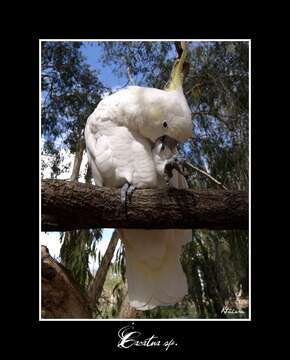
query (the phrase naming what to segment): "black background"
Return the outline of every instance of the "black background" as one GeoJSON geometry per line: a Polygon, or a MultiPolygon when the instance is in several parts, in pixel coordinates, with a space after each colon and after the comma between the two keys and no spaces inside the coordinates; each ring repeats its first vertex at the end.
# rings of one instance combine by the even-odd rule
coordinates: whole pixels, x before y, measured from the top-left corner
{"type": "MultiPolygon", "coordinates": [[[[256,31],[242,31],[235,17],[227,18],[226,30],[222,31],[219,26],[220,22],[208,18],[199,25],[194,20],[185,27],[179,25],[173,26],[168,17],[163,20],[160,31],[151,31],[140,33],[141,19],[138,28],[124,30],[122,23],[111,29],[111,35],[100,22],[101,13],[90,23],[91,31],[82,31],[82,25],[75,25],[74,31],[65,31],[67,26],[63,24],[56,31],[53,17],[42,26],[47,30],[30,32],[22,36],[21,30],[17,41],[18,51],[14,58],[17,69],[18,90],[11,90],[17,99],[17,104],[13,112],[18,118],[19,127],[15,130],[19,138],[17,150],[10,158],[17,160],[17,173],[13,176],[15,183],[15,189],[21,187],[21,202],[18,197],[11,204],[20,216],[21,224],[17,221],[13,221],[14,244],[13,252],[19,254],[20,258],[15,266],[15,274],[9,278],[10,286],[17,287],[15,296],[9,297],[15,318],[11,328],[20,334],[21,339],[27,338],[21,349],[28,349],[38,343],[41,349],[38,354],[65,355],[76,349],[81,350],[83,359],[89,350],[95,358],[100,357],[100,353],[111,354],[116,352],[126,354],[133,351],[140,353],[155,352],[164,352],[163,348],[149,347],[131,348],[127,350],[117,348],[118,330],[129,322],[122,321],[39,321],[39,269],[38,265],[39,259],[39,142],[38,138],[39,130],[39,39],[111,39],[139,38],[174,39],[182,38],[207,39],[251,39],[252,43],[252,151],[251,155],[252,185],[252,292],[251,300],[252,321],[135,321],[135,326],[146,338],[153,334],[164,340],[173,338],[179,345],[170,347],[167,353],[179,352],[189,352],[193,358],[211,356],[227,355],[231,357],[248,356],[249,347],[258,346],[267,347],[267,337],[260,338],[261,332],[272,318],[280,315],[272,310],[272,299],[267,296],[267,286],[270,276],[265,250],[271,250],[271,242],[273,234],[268,226],[269,213],[265,205],[272,200],[267,190],[269,183],[264,179],[265,169],[268,169],[270,157],[265,157],[269,136],[264,133],[273,129],[267,125],[269,112],[262,115],[266,99],[264,95],[266,82],[265,74],[269,74],[269,68],[265,65],[263,45],[270,43],[268,37],[256,31]]],[[[192,19],[198,15],[193,12],[192,19]]],[[[131,22],[131,18],[122,21],[131,22]]]]}

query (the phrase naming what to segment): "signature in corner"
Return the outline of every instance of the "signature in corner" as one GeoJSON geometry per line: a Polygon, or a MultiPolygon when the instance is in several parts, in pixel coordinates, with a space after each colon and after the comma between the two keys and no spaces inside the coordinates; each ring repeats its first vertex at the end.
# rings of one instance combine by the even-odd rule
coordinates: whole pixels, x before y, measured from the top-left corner
{"type": "Polygon", "coordinates": [[[245,312],[244,310],[235,308],[231,308],[227,306],[224,306],[221,311],[221,313],[228,314],[244,314],[245,312]]]}

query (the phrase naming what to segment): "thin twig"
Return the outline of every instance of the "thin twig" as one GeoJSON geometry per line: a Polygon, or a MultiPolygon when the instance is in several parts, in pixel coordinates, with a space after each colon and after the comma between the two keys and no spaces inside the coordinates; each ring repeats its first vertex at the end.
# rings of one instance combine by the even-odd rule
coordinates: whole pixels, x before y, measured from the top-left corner
{"type": "Polygon", "coordinates": [[[131,71],[129,66],[127,67],[127,71],[128,77],[129,79],[133,86],[134,85],[135,85],[134,81],[131,75],[131,71]]]}
{"type": "Polygon", "coordinates": [[[201,169],[198,168],[187,161],[185,161],[185,165],[188,167],[189,167],[194,170],[204,175],[210,179],[212,181],[221,187],[225,190],[228,190],[224,185],[209,174],[205,171],[201,169]]]}

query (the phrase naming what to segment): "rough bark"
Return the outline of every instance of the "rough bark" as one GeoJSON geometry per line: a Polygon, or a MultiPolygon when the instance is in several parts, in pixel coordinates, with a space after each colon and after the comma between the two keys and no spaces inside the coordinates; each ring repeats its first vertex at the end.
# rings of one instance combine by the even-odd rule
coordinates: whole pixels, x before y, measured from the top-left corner
{"type": "Polygon", "coordinates": [[[209,191],[201,190],[167,188],[136,190],[133,195],[131,203],[127,204],[126,209],[122,206],[120,196],[120,189],[106,188],[99,188],[93,185],[62,180],[55,180],[47,179],[42,181],[42,231],[66,231],[70,230],[101,227],[116,228],[134,228],[151,229],[174,228],[215,229],[219,230],[234,229],[248,229],[248,193],[241,191],[213,190],[209,191]]]}
{"type": "Polygon", "coordinates": [[[88,299],[83,295],[78,287],[73,280],[68,271],[59,263],[50,256],[47,247],[42,246],[41,260],[42,287],[41,285],[42,318],[68,318],[72,319],[87,318],[91,318],[92,316],[91,310],[88,299]]]}
{"type": "Polygon", "coordinates": [[[92,284],[90,288],[89,293],[90,299],[93,306],[96,304],[102,292],[103,288],[111,261],[119,238],[116,229],[113,233],[110,241],[100,265],[98,269],[92,284]]]}

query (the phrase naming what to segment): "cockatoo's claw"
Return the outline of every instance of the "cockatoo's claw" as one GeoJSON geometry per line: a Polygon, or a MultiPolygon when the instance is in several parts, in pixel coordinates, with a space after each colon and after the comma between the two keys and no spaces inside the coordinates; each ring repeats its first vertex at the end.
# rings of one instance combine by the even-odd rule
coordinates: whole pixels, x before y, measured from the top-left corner
{"type": "Polygon", "coordinates": [[[124,208],[126,204],[127,193],[129,186],[129,185],[130,184],[126,183],[122,186],[121,191],[121,203],[124,208]]]}
{"type": "Polygon", "coordinates": [[[186,165],[186,160],[178,155],[174,155],[174,156],[167,160],[165,165],[164,172],[165,181],[168,183],[170,179],[173,175],[173,171],[174,169],[184,176],[187,177],[188,177],[188,170],[186,165]]]}
{"type": "Polygon", "coordinates": [[[127,199],[131,202],[133,191],[134,193],[135,187],[135,186],[131,184],[127,183],[126,183],[122,186],[121,191],[121,201],[122,207],[126,208],[127,199]]]}
{"type": "Polygon", "coordinates": [[[130,203],[131,203],[133,193],[135,189],[136,189],[134,185],[130,184],[130,185],[127,191],[127,197],[130,203]]]}

